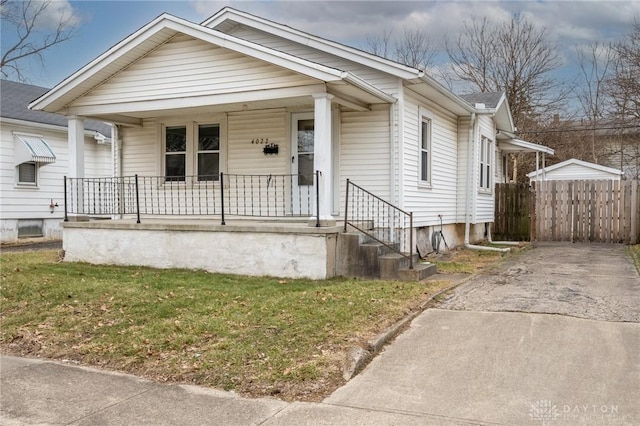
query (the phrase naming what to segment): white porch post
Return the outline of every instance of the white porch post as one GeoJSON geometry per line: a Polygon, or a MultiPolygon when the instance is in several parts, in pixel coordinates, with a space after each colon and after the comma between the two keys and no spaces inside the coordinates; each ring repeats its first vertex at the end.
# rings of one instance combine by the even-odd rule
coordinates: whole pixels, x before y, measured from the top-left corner
{"type": "MultiPolygon", "coordinates": [[[[335,220],[332,215],[332,202],[333,198],[332,191],[333,164],[332,149],[332,125],[331,100],[334,96],[327,93],[317,93],[313,95],[314,101],[314,169],[320,172],[319,180],[317,183],[319,191],[319,218],[322,226],[331,226],[335,225],[335,220]]],[[[310,222],[310,225],[316,226],[315,215],[310,222]]]]}
{"type": "Polygon", "coordinates": [[[69,168],[68,177],[73,178],[84,178],[84,121],[82,118],[75,116],[68,116],[68,136],[69,158],[69,168]]]}
{"type": "MultiPolygon", "coordinates": [[[[84,121],[81,117],[75,116],[68,116],[68,153],[69,163],[68,178],[84,178],[84,121]]],[[[82,181],[71,181],[68,187],[71,189],[67,199],[68,205],[64,207],[71,215],[84,213],[84,198],[82,181]]]]}

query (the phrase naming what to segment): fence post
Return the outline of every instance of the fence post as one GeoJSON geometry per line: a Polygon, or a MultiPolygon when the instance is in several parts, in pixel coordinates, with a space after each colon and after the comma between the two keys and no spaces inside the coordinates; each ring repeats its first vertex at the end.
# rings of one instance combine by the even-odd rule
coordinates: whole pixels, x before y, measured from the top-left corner
{"type": "Polygon", "coordinates": [[[349,196],[349,192],[350,180],[351,179],[347,178],[346,183],[345,204],[345,209],[344,216],[345,214],[344,226],[344,230],[345,234],[347,232],[348,214],[349,196]]]}
{"type": "Polygon", "coordinates": [[[67,201],[67,177],[65,174],[64,179],[64,222],[68,222],[68,218],[67,201]]]}
{"type": "Polygon", "coordinates": [[[320,181],[319,179],[321,174],[319,170],[316,170],[316,223],[315,227],[320,227],[320,217],[319,213],[320,211],[319,200],[319,192],[320,181]]]}
{"type": "Polygon", "coordinates": [[[220,184],[221,204],[221,225],[225,225],[224,200],[224,173],[220,171],[220,184]]]}
{"type": "Polygon", "coordinates": [[[135,185],[136,203],[137,223],[139,224],[141,223],[140,218],[140,213],[139,196],[138,177],[137,173],[136,175],[135,173],[135,185]]]}
{"type": "Polygon", "coordinates": [[[413,212],[409,212],[410,226],[410,247],[409,256],[410,254],[409,263],[409,269],[413,269],[413,249],[414,251],[413,242],[413,212]]]}

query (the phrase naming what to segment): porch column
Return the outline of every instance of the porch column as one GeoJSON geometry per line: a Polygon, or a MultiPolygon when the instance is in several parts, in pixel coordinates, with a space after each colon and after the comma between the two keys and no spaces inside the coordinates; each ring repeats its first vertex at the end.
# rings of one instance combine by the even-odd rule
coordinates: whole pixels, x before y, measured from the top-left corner
{"type": "Polygon", "coordinates": [[[84,178],[84,120],[77,116],[68,116],[68,133],[69,165],[68,177],[73,178],[84,178]]]}
{"type": "MultiPolygon", "coordinates": [[[[331,213],[332,209],[332,181],[333,171],[332,148],[332,127],[331,100],[334,96],[327,93],[317,93],[313,95],[314,101],[314,169],[320,172],[319,180],[317,183],[319,191],[319,218],[322,226],[333,226],[336,222],[331,213]]],[[[315,215],[309,223],[315,227],[315,215]]]]}
{"type": "MultiPolygon", "coordinates": [[[[68,124],[68,160],[69,164],[68,177],[73,179],[76,178],[84,178],[84,122],[83,118],[76,116],[67,116],[68,124]]],[[[68,216],[75,217],[84,213],[84,197],[82,181],[78,181],[71,180],[65,190],[69,192],[66,197],[67,204],[65,207],[65,211],[69,212],[68,216]]],[[[69,219],[73,221],[78,219],[69,219]]]]}

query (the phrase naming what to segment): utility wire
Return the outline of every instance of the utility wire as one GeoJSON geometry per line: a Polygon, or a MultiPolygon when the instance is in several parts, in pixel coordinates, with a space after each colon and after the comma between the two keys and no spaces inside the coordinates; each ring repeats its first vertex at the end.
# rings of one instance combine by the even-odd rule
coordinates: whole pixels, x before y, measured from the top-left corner
{"type": "Polygon", "coordinates": [[[598,130],[620,130],[629,129],[640,128],[640,125],[632,125],[628,126],[607,127],[589,128],[577,128],[557,129],[549,130],[527,131],[518,131],[517,134],[535,134],[548,133],[571,132],[580,132],[598,130]]]}

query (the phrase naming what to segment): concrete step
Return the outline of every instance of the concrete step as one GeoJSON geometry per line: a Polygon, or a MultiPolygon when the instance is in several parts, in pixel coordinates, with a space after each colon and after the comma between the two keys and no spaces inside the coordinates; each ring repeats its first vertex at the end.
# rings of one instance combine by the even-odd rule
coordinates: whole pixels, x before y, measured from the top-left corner
{"type": "Polygon", "coordinates": [[[398,271],[398,275],[397,279],[401,281],[420,281],[427,278],[432,275],[434,275],[437,271],[436,265],[427,263],[417,263],[412,270],[407,267],[401,267],[398,271]]]}

